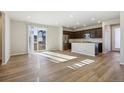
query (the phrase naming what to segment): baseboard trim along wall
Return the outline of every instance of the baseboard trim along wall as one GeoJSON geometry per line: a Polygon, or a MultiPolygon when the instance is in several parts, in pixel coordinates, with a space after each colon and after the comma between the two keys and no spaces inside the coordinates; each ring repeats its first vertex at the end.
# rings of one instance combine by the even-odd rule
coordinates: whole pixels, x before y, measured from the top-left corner
{"type": "Polygon", "coordinates": [[[10,54],[12,55],[5,60],[5,61],[1,59],[0,60],[2,60],[2,64],[0,65],[6,65],[8,62],[11,56],[23,55],[28,54],[27,51],[26,53],[22,53],[10,54]],[[4,63],[3,64],[3,62],[4,62],[4,63]]]}
{"type": "Polygon", "coordinates": [[[2,60],[2,65],[6,65],[8,62],[10,58],[10,56],[5,61],[2,60]],[[4,62],[4,63],[3,63],[4,62]]]}
{"type": "Polygon", "coordinates": [[[120,65],[124,65],[124,62],[120,62],[120,65]]]}
{"type": "Polygon", "coordinates": [[[19,53],[11,54],[11,56],[23,55],[28,54],[27,52],[23,53],[19,53]]]}

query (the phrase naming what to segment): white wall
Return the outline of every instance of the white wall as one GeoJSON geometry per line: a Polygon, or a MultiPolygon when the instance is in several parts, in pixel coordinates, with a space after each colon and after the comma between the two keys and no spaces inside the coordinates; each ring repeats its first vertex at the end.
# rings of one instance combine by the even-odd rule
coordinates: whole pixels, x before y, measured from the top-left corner
{"type": "Polygon", "coordinates": [[[61,50],[62,52],[63,48],[63,27],[59,27],[59,50],[61,50]]]}
{"type": "MultiPolygon", "coordinates": [[[[27,28],[28,24],[34,25],[40,27],[44,26],[43,25],[35,24],[28,23],[20,21],[11,20],[11,55],[25,54],[28,53],[28,30],[27,28]]],[[[62,42],[63,38],[62,40],[63,34],[62,35],[63,31],[62,27],[46,26],[45,26],[47,29],[46,35],[47,33],[46,42],[46,50],[62,50],[62,42]]]]}
{"type": "Polygon", "coordinates": [[[61,27],[60,28],[58,27],[47,27],[48,29],[47,28],[47,33],[46,46],[46,50],[62,50],[62,41],[63,43],[62,39],[63,35],[62,31],[63,31],[61,27]]]}
{"type": "Polygon", "coordinates": [[[121,12],[120,15],[120,21],[121,33],[121,43],[120,41],[121,46],[120,50],[121,58],[120,64],[124,64],[124,12],[121,12]]]}
{"type": "Polygon", "coordinates": [[[0,60],[2,60],[2,15],[0,15],[0,60]]]}
{"type": "Polygon", "coordinates": [[[10,57],[10,20],[7,14],[5,13],[3,13],[2,16],[2,65],[6,64],[8,61],[10,57]]]}
{"type": "Polygon", "coordinates": [[[103,52],[106,53],[110,51],[111,51],[111,29],[110,25],[104,25],[103,36],[103,52]]]}
{"type": "Polygon", "coordinates": [[[10,48],[11,52],[11,55],[25,54],[28,53],[27,46],[27,27],[25,22],[23,22],[15,21],[11,20],[11,34],[10,32],[11,38],[11,50],[10,48]]]}

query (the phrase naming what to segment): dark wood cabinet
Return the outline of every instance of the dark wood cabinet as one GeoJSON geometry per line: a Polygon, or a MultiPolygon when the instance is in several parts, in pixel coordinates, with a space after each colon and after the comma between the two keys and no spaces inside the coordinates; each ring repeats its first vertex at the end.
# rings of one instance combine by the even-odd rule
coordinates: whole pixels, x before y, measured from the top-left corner
{"type": "Polygon", "coordinates": [[[76,39],[80,38],[83,38],[83,31],[76,31],[78,32],[73,32],[74,36],[74,38],[78,38],[76,39]]]}
{"type": "MultiPolygon", "coordinates": [[[[74,32],[67,31],[63,31],[63,35],[68,35],[68,39],[74,39],[75,37],[75,36],[74,32]]],[[[63,41],[63,50],[66,50],[71,49],[71,45],[68,41],[68,43],[64,43],[63,41]]]]}
{"type": "Polygon", "coordinates": [[[75,38],[85,38],[85,34],[90,34],[90,38],[102,38],[102,28],[93,28],[95,29],[90,29],[81,31],[73,32],[74,39],[75,38]]]}
{"type": "Polygon", "coordinates": [[[95,29],[91,29],[90,32],[90,38],[95,38],[96,37],[96,33],[95,29]]]}
{"type": "Polygon", "coordinates": [[[66,50],[71,49],[71,43],[64,43],[63,45],[63,49],[66,50]]]}
{"type": "Polygon", "coordinates": [[[85,38],[85,34],[89,34],[91,32],[88,30],[83,30],[82,33],[83,31],[82,38],[85,38]]]}
{"type": "Polygon", "coordinates": [[[63,31],[63,35],[68,35],[69,37],[69,39],[72,39],[76,37],[74,35],[73,32],[67,31],[63,31]]]}
{"type": "Polygon", "coordinates": [[[69,39],[74,39],[78,38],[76,39],[81,38],[85,38],[85,34],[90,34],[90,38],[102,38],[102,28],[96,28],[92,29],[85,30],[73,32],[68,31],[64,31],[63,34],[68,35],[69,35],[69,39]]]}
{"type": "Polygon", "coordinates": [[[73,32],[68,31],[64,31],[63,34],[68,35],[69,35],[69,39],[76,39],[81,38],[85,38],[85,34],[90,34],[90,38],[102,38],[102,28],[96,28],[92,29],[85,30],[73,32]]]}
{"type": "Polygon", "coordinates": [[[69,37],[69,39],[74,39],[75,37],[75,36],[74,32],[70,32],[69,37]]]}
{"type": "Polygon", "coordinates": [[[102,43],[99,43],[99,53],[102,53],[102,43]]]}
{"type": "MultiPolygon", "coordinates": [[[[78,39],[85,38],[85,34],[90,34],[90,38],[102,38],[102,28],[93,28],[95,29],[91,29],[79,31],[72,32],[70,31],[63,31],[63,35],[68,35],[68,39],[78,39]]],[[[64,46],[64,50],[69,49],[70,49],[70,44],[69,43],[65,43],[64,46]]]]}
{"type": "Polygon", "coordinates": [[[96,43],[95,46],[95,55],[100,54],[98,53],[102,53],[102,43],[96,43]]]}
{"type": "Polygon", "coordinates": [[[96,29],[96,38],[102,38],[102,29],[98,28],[100,29],[96,29]]]}
{"type": "Polygon", "coordinates": [[[102,38],[102,28],[97,28],[95,29],[90,29],[90,38],[102,38]]]}

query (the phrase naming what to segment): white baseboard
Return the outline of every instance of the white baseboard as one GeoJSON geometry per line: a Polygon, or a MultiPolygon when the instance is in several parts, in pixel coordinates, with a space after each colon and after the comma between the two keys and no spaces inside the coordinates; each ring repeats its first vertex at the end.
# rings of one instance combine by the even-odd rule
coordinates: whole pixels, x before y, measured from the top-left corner
{"type": "Polygon", "coordinates": [[[5,61],[4,64],[2,59],[2,65],[6,65],[10,58],[9,56],[5,61]]]}
{"type": "Polygon", "coordinates": [[[1,64],[2,66],[7,64],[8,63],[3,63],[1,64]]]}
{"type": "Polygon", "coordinates": [[[27,54],[29,53],[25,52],[23,53],[19,53],[11,54],[11,56],[23,55],[27,54]]]}
{"type": "Polygon", "coordinates": [[[26,51],[25,53],[21,53],[11,54],[10,57],[9,57],[4,61],[3,59],[2,61],[2,65],[6,65],[9,60],[11,56],[21,55],[28,54],[26,51]],[[4,63],[3,64],[3,62],[4,62],[4,63]]]}
{"type": "Polygon", "coordinates": [[[6,65],[9,60],[11,56],[21,55],[28,54],[26,51],[25,53],[21,53],[11,54],[10,57],[9,56],[6,60],[2,60],[2,65],[6,65]]]}
{"type": "Polygon", "coordinates": [[[120,65],[124,65],[124,62],[120,62],[120,65]]]}
{"type": "Polygon", "coordinates": [[[107,52],[101,52],[104,54],[109,53],[107,52]]]}

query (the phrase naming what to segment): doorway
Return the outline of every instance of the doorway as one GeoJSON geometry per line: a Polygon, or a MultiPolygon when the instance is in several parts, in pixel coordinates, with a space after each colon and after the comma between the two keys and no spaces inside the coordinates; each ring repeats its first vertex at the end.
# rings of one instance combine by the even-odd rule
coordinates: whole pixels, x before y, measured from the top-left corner
{"type": "Polygon", "coordinates": [[[2,13],[0,11],[0,66],[2,63],[2,13]]]}
{"type": "Polygon", "coordinates": [[[37,52],[41,51],[46,50],[46,29],[40,28],[41,27],[30,26],[29,24],[28,31],[29,31],[28,34],[29,32],[28,37],[28,52],[31,53],[37,52]]]}
{"type": "Polygon", "coordinates": [[[112,51],[120,51],[120,25],[113,25],[112,28],[112,51]]]}

